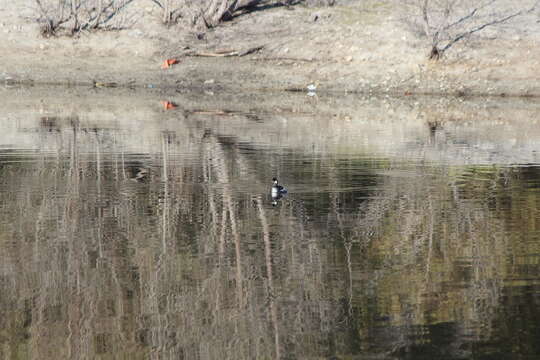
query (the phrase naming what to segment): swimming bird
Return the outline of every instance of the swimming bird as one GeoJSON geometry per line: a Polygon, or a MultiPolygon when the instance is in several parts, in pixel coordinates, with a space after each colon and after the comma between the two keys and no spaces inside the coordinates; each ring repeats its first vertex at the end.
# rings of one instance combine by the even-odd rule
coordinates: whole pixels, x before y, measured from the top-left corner
{"type": "Polygon", "coordinates": [[[287,193],[287,190],[282,186],[278,184],[278,181],[275,177],[272,179],[273,183],[271,190],[272,199],[273,198],[279,198],[283,195],[287,193]]]}

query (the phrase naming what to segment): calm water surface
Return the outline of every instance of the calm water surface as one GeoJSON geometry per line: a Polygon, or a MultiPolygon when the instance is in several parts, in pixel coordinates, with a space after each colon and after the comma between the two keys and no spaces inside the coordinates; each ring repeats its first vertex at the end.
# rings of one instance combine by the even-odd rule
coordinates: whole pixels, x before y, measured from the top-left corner
{"type": "Polygon", "coordinates": [[[0,114],[3,131],[0,141],[0,359],[540,359],[540,104],[518,100],[356,99],[313,99],[302,96],[271,99],[264,97],[238,100],[206,94],[175,97],[178,109],[163,111],[154,95],[93,94],[60,98],[42,93],[31,97],[27,106],[20,106],[19,94],[7,91],[0,114]],[[275,175],[288,190],[287,196],[272,202],[270,186],[275,175]]]}

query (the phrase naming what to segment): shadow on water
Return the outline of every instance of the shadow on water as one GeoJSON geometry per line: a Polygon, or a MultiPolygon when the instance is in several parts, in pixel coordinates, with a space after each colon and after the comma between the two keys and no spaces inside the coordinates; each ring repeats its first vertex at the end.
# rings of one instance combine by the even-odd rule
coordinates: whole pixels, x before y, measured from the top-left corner
{"type": "Polygon", "coordinates": [[[52,95],[38,91],[21,100],[20,93],[4,92],[1,102],[0,187],[0,351],[2,358],[257,359],[508,359],[532,359],[540,357],[540,158],[540,104],[521,100],[375,99],[348,98],[315,100],[301,96],[183,94],[171,99],[179,107],[163,111],[156,95],[129,93],[110,96],[106,93],[52,95]],[[274,175],[288,188],[288,195],[273,205],[270,189],[274,175]]]}

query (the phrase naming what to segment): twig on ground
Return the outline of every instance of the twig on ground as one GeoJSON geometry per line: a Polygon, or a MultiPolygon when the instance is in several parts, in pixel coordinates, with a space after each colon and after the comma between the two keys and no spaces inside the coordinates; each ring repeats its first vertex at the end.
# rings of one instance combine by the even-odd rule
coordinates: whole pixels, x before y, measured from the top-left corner
{"type": "Polygon", "coordinates": [[[242,51],[238,50],[219,50],[212,52],[196,52],[186,53],[185,56],[206,57],[234,57],[232,56],[242,57],[254,53],[263,49],[265,45],[261,45],[249,48],[242,51]]]}

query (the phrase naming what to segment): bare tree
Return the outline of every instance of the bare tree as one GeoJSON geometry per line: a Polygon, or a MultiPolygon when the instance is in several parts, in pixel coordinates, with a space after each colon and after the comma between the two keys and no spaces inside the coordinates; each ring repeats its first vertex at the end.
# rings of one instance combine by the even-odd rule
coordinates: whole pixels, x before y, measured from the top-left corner
{"type": "Polygon", "coordinates": [[[185,1],[179,0],[150,0],[155,4],[160,7],[162,14],[162,22],[165,24],[172,24],[177,22],[183,16],[182,11],[186,6],[185,1]]]}
{"type": "Polygon", "coordinates": [[[118,21],[126,7],[136,0],[34,0],[38,16],[37,19],[41,26],[41,33],[45,36],[50,36],[56,34],[59,29],[66,29],[73,35],[85,30],[102,29],[106,28],[111,29],[121,28],[129,22],[124,18],[120,21],[118,21]]]}
{"type": "Polygon", "coordinates": [[[265,0],[150,0],[162,9],[162,20],[164,24],[171,24],[178,23],[181,19],[185,19],[193,25],[202,25],[208,28],[214,27],[222,21],[230,20],[235,12],[239,10],[255,6],[265,2],[265,0]]]}
{"type": "Polygon", "coordinates": [[[408,14],[412,14],[412,24],[421,28],[423,33],[431,41],[430,59],[438,59],[455,44],[487,28],[503,24],[532,12],[538,8],[540,1],[536,0],[522,0],[518,1],[498,0],[481,0],[477,1],[459,0],[407,0],[405,4],[408,14]]]}

